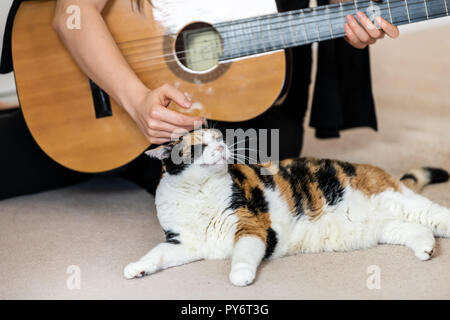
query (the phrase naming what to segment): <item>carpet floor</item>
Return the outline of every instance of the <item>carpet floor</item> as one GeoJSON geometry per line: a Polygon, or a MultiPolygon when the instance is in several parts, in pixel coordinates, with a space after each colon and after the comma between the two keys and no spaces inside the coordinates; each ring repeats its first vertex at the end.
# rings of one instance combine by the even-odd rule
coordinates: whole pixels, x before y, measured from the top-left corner
{"type": "MultiPolygon", "coordinates": [[[[153,197],[122,180],[113,178],[100,178],[73,187],[0,202],[0,299],[290,299],[450,299],[450,239],[438,239],[436,256],[429,262],[419,261],[407,247],[385,245],[370,249],[346,253],[306,254],[265,262],[259,270],[255,284],[244,288],[233,287],[228,280],[230,261],[204,261],[170,269],[142,279],[128,281],[122,277],[123,266],[137,259],[163,239],[163,233],[156,219],[153,197]],[[380,272],[380,289],[370,289],[367,285],[373,266],[380,272]],[[80,271],[80,289],[70,290],[71,274],[72,267],[80,271]]],[[[449,25],[417,32],[404,34],[399,40],[384,40],[372,48],[373,80],[379,120],[379,132],[363,129],[355,129],[343,133],[341,139],[321,141],[314,138],[312,130],[307,129],[304,156],[327,157],[379,165],[398,177],[408,169],[425,165],[450,168],[450,39],[448,35],[450,29],[449,25]]],[[[423,194],[443,205],[450,206],[450,184],[430,186],[423,194]]]]}

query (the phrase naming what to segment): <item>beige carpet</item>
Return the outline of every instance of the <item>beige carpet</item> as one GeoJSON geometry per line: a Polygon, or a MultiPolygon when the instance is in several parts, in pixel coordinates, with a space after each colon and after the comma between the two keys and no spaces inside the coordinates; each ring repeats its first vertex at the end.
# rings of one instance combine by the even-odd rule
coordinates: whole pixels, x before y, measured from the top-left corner
{"type": "MultiPolygon", "coordinates": [[[[166,299],[331,299],[450,298],[450,240],[438,239],[437,256],[430,262],[420,262],[408,248],[397,246],[381,246],[372,249],[348,253],[307,254],[264,263],[253,286],[242,288],[233,287],[228,281],[229,261],[205,261],[171,269],[143,279],[129,281],[122,279],[122,269],[128,262],[133,261],[164,238],[156,219],[153,198],[135,187],[117,179],[104,178],[62,190],[0,202],[0,298],[77,299],[85,298],[166,299]],[[69,276],[65,271],[73,264],[81,269],[81,290],[69,290],[66,283],[69,276]],[[381,289],[369,290],[366,284],[368,266],[379,266],[381,289]]],[[[373,74],[380,126],[378,134],[364,128],[345,132],[341,140],[317,141],[309,129],[306,139],[305,155],[330,157],[359,162],[369,162],[383,167],[398,176],[407,169],[423,165],[441,166],[450,170],[450,41],[448,27],[407,34],[395,41],[384,41],[373,48],[373,74]]],[[[430,187],[425,194],[439,203],[450,206],[450,184],[430,187]]]]}

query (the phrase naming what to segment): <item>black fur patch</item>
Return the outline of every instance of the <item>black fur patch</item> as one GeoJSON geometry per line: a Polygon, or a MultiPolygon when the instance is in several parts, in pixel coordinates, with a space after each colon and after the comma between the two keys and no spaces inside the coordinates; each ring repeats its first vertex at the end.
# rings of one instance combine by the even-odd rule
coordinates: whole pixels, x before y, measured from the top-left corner
{"type": "MultiPolygon", "coordinates": [[[[189,154],[182,154],[180,150],[179,159],[182,163],[174,163],[171,157],[163,160],[164,165],[167,173],[174,175],[180,174],[182,172],[190,165],[194,162],[194,160],[201,156],[206,145],[202,144],[197,144],[192,146],[191,144],[189,154]]],[[[175,147],[178,144],[174,144],[175,147]]]]}
{"type": "Polygon", "coordinates": [[[351,163],[339,161],[337,161],[337,163],[342,169],[347,176],[350,177],[356,176],[356,171],[355,167],[351,163]]]}
{"type": "Polygon", "coordinates": [[[445,170],[439,168],[435,168],[428,167],[424,168],[428,173],[430,181],[429,183],[432,184],[448,182],[449,180],[449,173],[445,170]]]}
{"type": "Polygon", "coordinates": [[[187,166],[187,164],[183,163],[177,164],[173,162],[171,158],[166,158],[168,159],[164,159],[163,162],[166,172],[171,175],[176,175],[181,173],[187,166]]]}
{"type": "Polygon", "coordinates": [[[250,192],[250,199],[247,198],[245,192],[236,182],[236,180],[240,183],[244,182],[247,178],[241,171],[236,168],[231,167],[229,172],[233,180],[231,201],[230,208],[234,210],[241,208],[246,208],[254,214],[263,213],[268,211],[268,204],[265,198],[263,191],[258,187],[253,188],[250,192]]]}
{"type": "Polygon", "coordinates": [[[416,183],[418,182],[417,178],[414,175],[410,174],[405,174],[405,176],[404,174],[400,180],[402,181],[405,180],[412,180],[416,183]]]}
{"type": "Polygon", "coordinates": [[[257,187],[256,187],[251,190],[251,197],[252,197],[250,202],[249,209],[255,213],[262,212],[262,213],[267,212],[268,212],[268,204],[261,189],[257,187]]]}
{"type": "Polygon", "coordinates": [[[263,175],[261,172],[264,168],[261,167],[253,164],[249,164],[251,165],[248,165],[255,173],[263,183],[266,188],[269,188],[273,190],[275,189],[275,183],[273,177],[273,175],[263,175]]]}
{"type": "Polygon", "coordinates": [[[292,162],[284,169],[280,168],[281,174],[290,184],[292,189],[296,210],[297,210],[296,215],[300,216],[304,214],[303,207],[304,202],[311,204],[312,198],[309,188],[309,184],[314,180],[311,173],[306,164],[306,160],[302,158],[292,162]]]}
{"type": "Polygon", "coordinates": [[[180,244],[180,242],[178,239],[174,239],[180,235],[177,233],[175,233],[169,230],[164,230],[165,235],[167,244],[168,243],[175,244],[180,244]]]}
{"type": "Polygon", "coordinates": [[[246,177],[240,170],[232,166],[229,166],[229,171],[230,175],[241,183],[244,181],[245,181],[246,177]]]}
{"type": "Polygon", "coordinates": [[[343,198],[344,190],[336,175],[336,170],[332,164],[331,160],[322,160],[320,168],[316,174],[317,181],[319,185],[319,187],[322,191],[329,205],[335,205],[339,203],[343,198]]]}
{"type": "Polygon", "coordinates": [[[267,234],[266,247],[264,259],[266,259],[270,257],[273,253],[274,252],[278,241],[276,232],[271,228],[268,228],[267,230],[267,234]]]}
{"type": "Polygon", "coordinates": [[[247,199],[246,199],[244,191],[234,182],[232,186],[232,191],[230,207],[231,209],[236,210],[239,208],[243,207],[247,207],[248,203],[247,199]]]}

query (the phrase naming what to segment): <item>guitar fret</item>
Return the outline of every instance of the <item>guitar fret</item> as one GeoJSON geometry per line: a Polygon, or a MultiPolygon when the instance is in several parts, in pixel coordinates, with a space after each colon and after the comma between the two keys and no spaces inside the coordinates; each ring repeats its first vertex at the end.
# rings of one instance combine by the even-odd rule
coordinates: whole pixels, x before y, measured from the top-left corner
{"type": "Polygon", "coordinates": [[[357,0],[354,0],[355,12],[355,13],[358,12],[357,0]]]}
{"type": "Polygon", "coordinates": [[[339,30],[340,28],[345,36],[345,31],[344,26],[346,23],[345,14],[344,16],[344,11],[343,7],[342,2],[339,2],[340,11],[340,15],[342,20],[343,21],[339,22],[339,30]]]}
{"type": "Polygon", "coordinates": [[[393,24],[397,26],[408,24],[408,17],[406,9],[405,2],[403,2],[407,0],[399,0],[401,1],[392,2],[391,5],[392,16],[393,20],[393,24]]]}
{"type": "Polygon", "coordinates": [[[392,14],[391,10],[390,5],[390,0],[387,0],[387,5],[390,19],[391,25],[393,22],[392,14]]]}
{"type": "Polygon", "coordinates": [[[270,40],[273,48],[277,48],[276,42],[274,41],[274,37],[272,31],[271,23],[269,21],[268,25],[269,31],[269,37],[272,39],[270,40]]]}
{"type": "Polygon", "coordinates": [[[405,0],[408,4],[409,11],[410,15],[410,22],[417,22],[427,20],[429,17],[426,4],[426,0],[405,0]]]}
{"type": "Polygon", "coordinates": [[[424,2],[426,13],[427,20],[429,20],[429,14],[428,9],[427,0],[423,0],[424,2]]]}
{"type": "Polygon", "coordinates": [[[314,6],[313,11],[315,20],[315,24],[318,37],[318,41],[320,42],[321,41],[320,36],[319,28],[316,14],[316,9],[314,6]]]}
{"type": "Polygon", "coordinates": [[[241,38],[244,45],[244,48],[247,56],[248,56],[250,52],[249,49],[248,42],[250,41],[247,41],[245,32],[242,28],[241,33],[241,38]]]}
{"type": "Polygon", "coordinates": [[[328,5],[326,6],[326,10],[328,14],[328,22],[330,30],[331,38],[334,38],[334,36],[331,23],[330,18],[330,9],[328,5]]]}
{"type": "Polygon", "coordinates": [[[297,32],[296,34],[294,27],[293,29],[292,20],[293,19],[292,14],[293,14],[291,10],[289,13],[288,20],[290,31],[294,41],[293,40],[293,45],[296,46],[298,45],[297,36],[297,32]]]}
{"type": "MultiPolygon", "coordinates": [[[[262,35],[263,35],[262,29],[261,26],[261,20],[260,22],[261,17],[257,17],[257,23],[259,31],[259,34],[262,35]]],[[[261,44],[264,52],[266,52],[266,48],[264,43],[266,38],[262,37],[262,41],[260,41],[261,44]]]]}
{"type": "Polygon", "coordinates": [[[447,16],[449,15],[447,3],[446,1],[448,0],[443,0],[444,2],[446,12],[447,16]]]}
{"type": "Polygon", "coordinates": [[[406,10],[409,24],[410,22],[411,24],[411,20],[410,17],[408,4],[407,0],[404,0],[406,5],[406,10]]]}
{"type": "Polygon", "coordinates": [[[428,17],[430,19],[438,18],[447,16],[445,4],[445,0],[425,0],[427,1],[428,17]]]}
{"type": "Polygon", "coordinates": [[[234,24],[229,25],[231,26],[230,37],[232,40],[233,44],[232,48],[233,54],[232,52],[233,57],[235,55],[239,56],[241,53],[241,48],[239,40],[237,37],[236,32],[235,34],[234,24]],[[236,51],[238,52],[235,52],[236,51]]]}
{"type": "Polygon", "coordinates": [[[308,35],[307,33],[305,21],[304,16],[304,12],[305,11],[301,10],[301,15],[303,27],[305,35],[305,38],[308,43],[309,41],[308,35]]]}
{"type": "Polygon", "coordinates": [[[282,41],[282,45],[285,49],[286,45],[286,38],[284,36],[283,31],[284,29],[282,24],[283,22],[282,18],[279,14],[278,18],[279,24],[280,27],[278,29],[280,33],[281,43],[282,41]]]}

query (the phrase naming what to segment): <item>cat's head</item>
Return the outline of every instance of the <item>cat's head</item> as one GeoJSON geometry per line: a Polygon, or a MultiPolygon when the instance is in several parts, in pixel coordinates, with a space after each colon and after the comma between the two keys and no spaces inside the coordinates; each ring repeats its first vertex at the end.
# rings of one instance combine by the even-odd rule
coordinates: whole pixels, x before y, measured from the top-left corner
{"type": "Polygon", "coordinates": [[[215,129],[199,129],[185,134],[177,140],[150,150],[145,152],[148,156],[159,159],[163,162],[165,171],[170,174],[178,174],[190,168],[200,169],[211,174],[227,170],[227,162],[231,155],[220,131],[215,129]]]}

